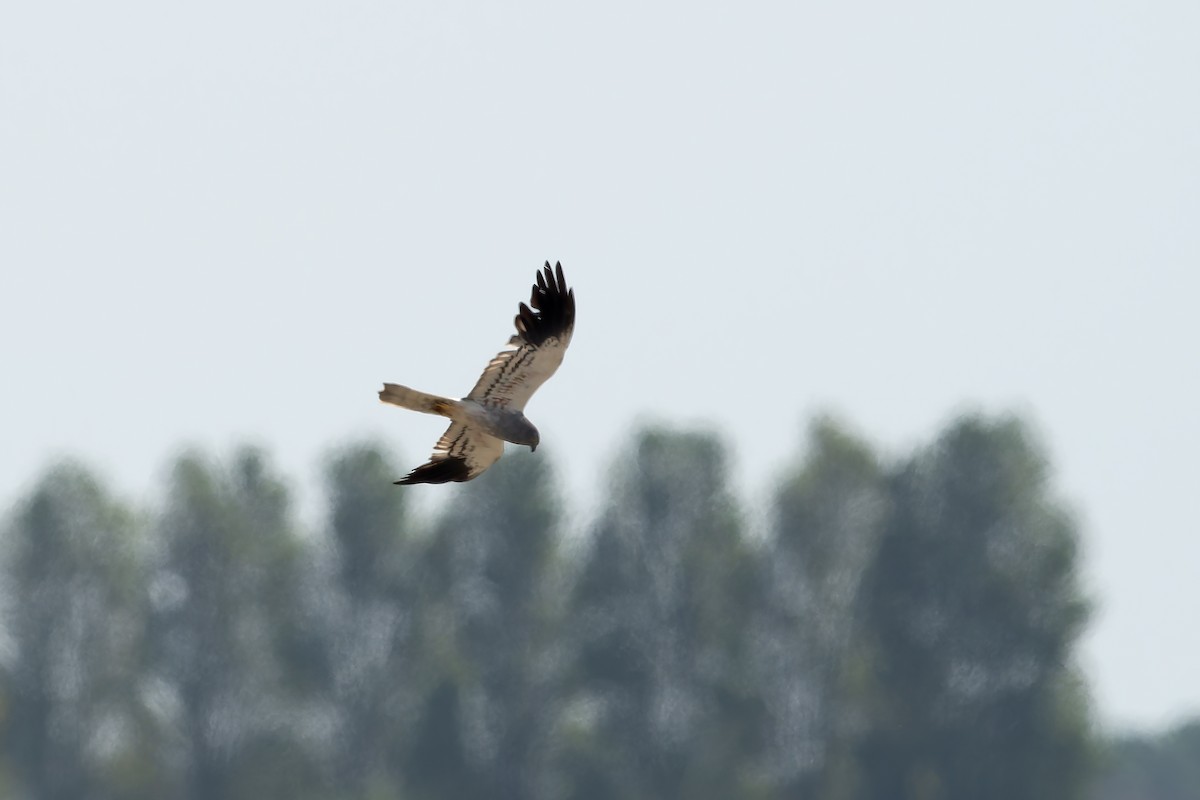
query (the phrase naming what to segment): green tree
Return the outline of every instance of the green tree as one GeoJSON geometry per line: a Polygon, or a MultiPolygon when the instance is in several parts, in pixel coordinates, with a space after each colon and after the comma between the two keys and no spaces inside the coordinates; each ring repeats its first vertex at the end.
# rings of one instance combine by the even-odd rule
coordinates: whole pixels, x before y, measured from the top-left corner
{"type": "Polygon", "coordinates": [[[1159,735],[1149,736],[1121,736],[1108,745],[1094,798],[1098,800],[1125,800],[1132,797],[1141,800],[1192,800],[1200,796],[1200,719],[1193,719],[1159,735]]]}
{"type": "Polygon", "coordinates": [[[411,785],[419,797],[529,798],[545,793],[538,781],[555,695],[555,625],[559,579],[559,499],[549,460],[511,452],[484,476],[462,487],[436,526],[423,559],[420,650],[424,657],[417,674],[422,700],[407,763],[411,785]]]}
{"type": "Polygon", "coordinates": [[[324,636],[325,685],[336,723],[329,745],[334,761],[334,780],[342,797],[356,797],[395,793],[402,782],[402,750],[418,697],[412,676],[421,654],[414,644],[418,603],[418,551],[408,511],[408,492],[391,484],[398,470],[389,454],[378,446],[360,444],[345,447],[330,459],[324,474],[330,506],[327,529],[333,552],[319,600],[324,636]]]}
{"type": "Polygon", "coordinates": [[[767,772],[786,796],[849,797],[855,792],[856,774],[853,753],[866,710],[861,707],[867,654],[860,604],[862,578],[877,549],[887,515],[888,499],[885,474],[871,448],[829,418],[819,418],[810,426],[805,457],[785,479],[776,493],[772,534],[763,551],[766,595],[760,614],[756,659],[770,718],[767,772]]]}
{"type": "Polygon", "coordinates": [[[575,653],[569,681],[570,693],[559,724],[563,743],[557,757],[561,796],[576,798],[744,797],[751,782],[745,766],[757,745],[763,710],[749,678],[747,622],[755,591],[753,563],[727,481],[727,457],[723,445],[711,434],[648,430],[638,435],[615,475],[609,499],[593,537],[571,603],[569,636],[575,653]]]}
{"type": "Polygon", "coordinates": [[[7,708],[4,741],[19,783],[30,796],[48,799],[155,796],[161,776],[153,766],[148,742],[154,735],[154,721],[136,687],[143,660],[143,624],[146,607],[139,543],[140,527],[132,512],[112,498],[91,472],[71,463],[49,470],[20,504],[5,536],[5,598],[12,608],[7,616],[14,652],[2,675],[7,708]]]}
{"type": "Polygon", "coordinates": [[[1008,799],[1055,800],[1082,796],[1087,770],[1088,743],[1086,710],[1072,650],[1088,614],[1077,583],[1078,536],[1072,518],[1050,491],[1047,461],[1026,426],[1016,419],[969,416],[954,422],[938,440],[899,468],[892,483],[892,515],[867,577],[865,608],[876,648],[872,662],[876,690],[870,730],[862,739],[861,762],[867,770],[863,797],[1008,799]]]}
{"type": "Polygon", "coordinates": [[[305,622],[294,613],[303,608],[299,595],[303,549],[291,519],[289,495],[281,479],[271,473],[263,453],[249,448],[238,451],[227,470],[194,453],[181,457],[174,466],[166,507],[158,525],[159,554],[154,582],[156,674],[174,710],[172,722],[181,735],[182,751],[165,750],[161,757],[181,764],[179,795],[192,798],[284,796],[304,798],[316,790],[318,774],[304,748],[305,704],[294,692],[289,660],[305,622]]]}

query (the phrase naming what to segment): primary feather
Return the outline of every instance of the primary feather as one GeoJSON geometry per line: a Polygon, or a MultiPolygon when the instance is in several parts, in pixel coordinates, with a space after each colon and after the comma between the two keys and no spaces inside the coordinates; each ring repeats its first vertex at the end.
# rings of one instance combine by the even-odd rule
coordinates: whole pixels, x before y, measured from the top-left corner
{"type": "Polygon", "coordinates": [[[555,373],[562,361],[574,330],[575,306],[573,290],[567,289],[560,262],[552,273],[548,261],[532,289],[530,304],[521,303],[514,321],[518,333],[509,340],[509,345],[491,360],[467,398],[520,411],[539,387],[555,373]]]}

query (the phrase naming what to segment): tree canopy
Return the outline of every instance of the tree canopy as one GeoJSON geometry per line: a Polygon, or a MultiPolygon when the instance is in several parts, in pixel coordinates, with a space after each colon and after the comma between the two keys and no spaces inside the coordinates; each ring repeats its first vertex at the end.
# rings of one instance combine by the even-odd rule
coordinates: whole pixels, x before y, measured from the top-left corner
{"type": "MultiPolygon", "coordinates": [[[[244,448],[223,459],[193,451],[177,457],[157,505],[140,509],[115,497],[96,473],[70,462],[47,470],[3,522],[3,636],[0,641],[0,793],[13,797],[176,798],[579,798],[1067,798],[1088,796],[1097,768],[1086,691],[1074,654],[1090,608],[1078,584],[1078,525],[1055,491],[1048,459],[1028,425],[1015,417],[966,416],[903,458],[888,458],[836,420],[820,418],[760,510],[735,495],[728,446],[716,432],[653,427],[636,431],[615,463],[596,518],[583,530],[570,526],[550,457],[510,454],[485,476],[456,490],[431,519],[412,514],[406,489],[393,487],[396,459],[378,444],[352,443],[332,452],[324,465],[324,512],[308,525],[296,520],[294,495],[262,449],[244,448]]],[[[1121,745],[1122,782],[1137,774],[1133,745],[1121,745]]]]}

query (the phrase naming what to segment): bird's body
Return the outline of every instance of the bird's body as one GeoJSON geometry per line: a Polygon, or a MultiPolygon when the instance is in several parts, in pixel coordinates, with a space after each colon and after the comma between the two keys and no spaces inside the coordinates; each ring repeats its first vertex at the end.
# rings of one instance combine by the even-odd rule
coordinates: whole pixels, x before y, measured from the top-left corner
{"type": "Polygon", "coordinates": [[[388,383],[379,393],[380,400],[409,409],[449,417],[453,422],[437,443],[429,462],[415,469],[397,484],[436,483],[470,480],[483,472],[503,454],[504,441],[536,447],[541,437],[522,411],[536,389],[558,369],[573,332],[575,309],[573,290],[567,288],[560,263],[552,271],[547,261],[533,288],[529,307],[522,303],[515,321],[517,334],[510,339],[509,346],[493,358],[470,393],[459,401],[388,383]]]}

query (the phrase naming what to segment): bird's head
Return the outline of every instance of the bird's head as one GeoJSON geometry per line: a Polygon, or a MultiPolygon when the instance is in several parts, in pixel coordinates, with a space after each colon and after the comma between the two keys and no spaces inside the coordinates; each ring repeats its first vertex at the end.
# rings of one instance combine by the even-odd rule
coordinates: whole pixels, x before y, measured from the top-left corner
{"type": "Polygon", "coordinates": [[[522,414],[509,412],[497,420],[496,432],[507,441],[515,444],[529,446],[531,451],[535,450],[540,442],[540,436],[536,427],[522,414]]]}

